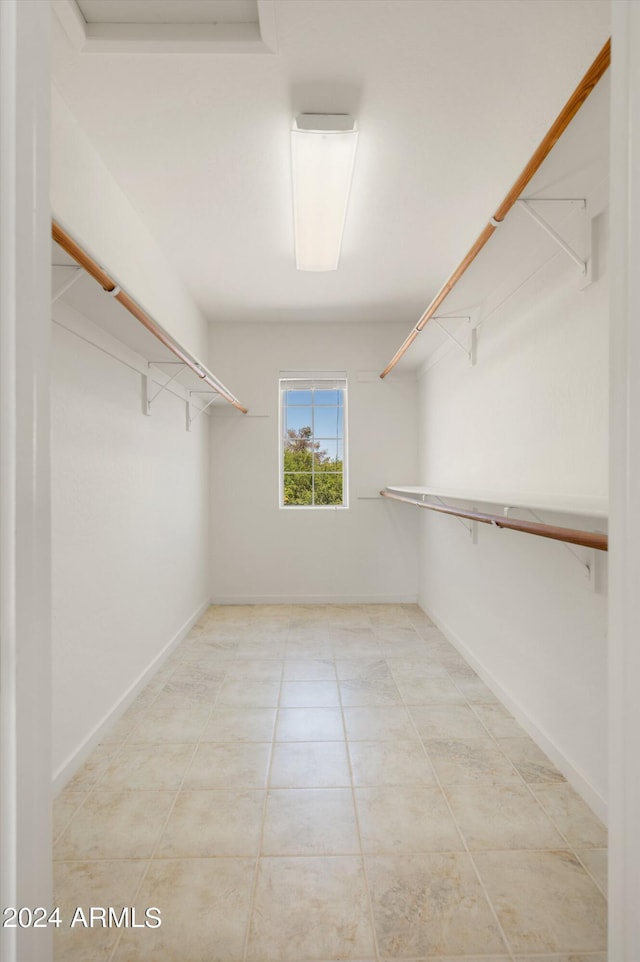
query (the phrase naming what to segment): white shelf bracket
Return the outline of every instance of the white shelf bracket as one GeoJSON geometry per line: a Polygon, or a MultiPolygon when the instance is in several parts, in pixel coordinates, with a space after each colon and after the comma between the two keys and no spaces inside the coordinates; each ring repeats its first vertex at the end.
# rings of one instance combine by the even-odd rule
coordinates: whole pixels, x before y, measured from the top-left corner
{"type": "Polygon", "coordinates": [[[80,267],[74,267],[70,265],[52,265],[55,267],[65,267],[73,272],[71,276],[58,288],[52,296],[51,303],[53,304],[71,288],[83,273],[83,269],[80,267]]]}
{"type": "Polygon", "coordinates": [[[220,396],[217,392],[205,391],[189,391],[189,398],[187,401],[187,430],[191,431],[191,426],[198,416],[205,412],[214,401],[220,396]],[[195,394],[199,395],[204,394],[210,394],[212,395],[210,399],[205,405],[201,407],[193,405],[190,397],[195,394]],[[192,415],[192,408],[194,408],[196,413],[192,415]]]}
{"type": "MultiPolygon", "coordinates": [[[[476,545],[478,541],[477,530],[478,532],[478,523],[475,521],[467,521],[462,518],[454,516],[457,521],[461,524],[470,537],[472,544],[476,545]]],[[[441,504],[446,506],[446,502],[440,497],[436,495],[432,495],[432,497],[441,504]]],[[[422,501],[424,502],[428,496],[422,494],[422,501]]],[[[474,506],[474,511],[477,510],[474,506]]]]}
{"type": "Polygon", "coordinates": [[[476,328],[472,326],[472,319],[470,315],[458,316],[446,316],[434,316],[432,319],[435,324],[447,337],[452,342],[464,353],[472,366],[476,364],[476,349],[477,333],[476,328]],[[466,345],[461,341],[450,331],[441,322],[448,319],[455,320],[463,320],[467,322],[467,328],[469,332],[468,344],[466,345]]]}
{"type": "Polygon", "coordinates": [[[180,361],[161,361],[157,362],[148,362],[148,368],[165,364],[173,366],[177,366],[178,369],[175,374],[164,383],[159,389],[152,393],[154,382],[150,373],[143,375],[143,413],[147,415],[151,415],[151,406],[160,394],[174,382],[175,382],[187,367],[187,365],[180,361]]]}
{"type": "MultiPolygon", "coordinates": [[[[587,238],[588,251],[586,260],[581,257],[576,252],[546,220],[533,207],[530,200],[520,199],[515,202],[567,255],[576,265],[581,276],[582,281],[580,285],[580,289],[587,287],[592,281],[591,273],[593,229],[593,219],[589,218],[589,230],[587,238]]],[[[579,204],[582,211],[586,213],[587,205],[585,198],[574,199],[579,204]]],[[[568,198],[542,198],[546,201],[552,200],[561,201],[573,200],[568,198]]]]}
{"type": "MultiPolygon", "coordinates": [[[[572,544],[565,542],[557,542],[574,557],[583,569],[584,575],[589,581],[590,587],[594,593],[600,593],[602,590],[602,577],[600,552],[591,548],[583,548],[584,554],[580,553],[572,544]]],[[[534,519],[542,523],[545,523],[543,519],[534,509],[520,507],[515,510],[528,512],[534,519]]],[[[513,509],[509,506],[504,506],[503,511],[505,518],[509,518],[509,512],[513,509]]]]}

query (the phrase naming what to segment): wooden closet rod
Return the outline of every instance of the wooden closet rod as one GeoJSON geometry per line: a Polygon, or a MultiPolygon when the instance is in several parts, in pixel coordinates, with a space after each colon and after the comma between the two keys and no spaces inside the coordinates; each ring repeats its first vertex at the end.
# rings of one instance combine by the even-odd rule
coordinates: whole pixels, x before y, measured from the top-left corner
{"type": "Polygon", "coordinates": [[[248,411],[231,392],[220,382],[218,378],[185,349],[159,324],[142,309],[138,303],[121,289],[116,283],[78,243],[56,222],[52,220],[52,239],[70,256],[128,311],[163,344],[213,390],[244,414],[248,411]]]}
{"type": "Polygon", "coordinates": [[[384,497],[414,505],[429,510],[503,528],[515,530],[555,540],[597,549],[604,551],[608,551],[608,538],[606,534],[566,528],[539,522],[532,522],[446,505],[428,503],[383,490],[379,493],[384,497]]]}
{"type": "Polygon", "coordinates": [[[611,58],[611,42],[609,38],[565,105],[516,181],[494,214],[464,258],[433,299],[424,313],[379,377],[384,378],[396,365],[474,260],[513,206],[571,121],[609,67],[611,58]]]}

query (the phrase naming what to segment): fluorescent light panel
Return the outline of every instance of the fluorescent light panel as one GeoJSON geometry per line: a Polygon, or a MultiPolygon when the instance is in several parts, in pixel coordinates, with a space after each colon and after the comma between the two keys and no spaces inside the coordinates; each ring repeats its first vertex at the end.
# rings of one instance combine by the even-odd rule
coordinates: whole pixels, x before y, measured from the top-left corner
{"type": "Polygon", "coordinates": [[[348,115],[300,114],[294,122],[291,134],[296,265],[299,271],[328,271],[337,269],[358,137],[357,125],[353,118],[348,115]]]}

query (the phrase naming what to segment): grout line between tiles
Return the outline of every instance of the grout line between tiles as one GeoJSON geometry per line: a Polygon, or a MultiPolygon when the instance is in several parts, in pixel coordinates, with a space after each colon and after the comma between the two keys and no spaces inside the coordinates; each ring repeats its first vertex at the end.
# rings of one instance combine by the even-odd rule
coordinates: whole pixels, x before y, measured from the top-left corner
{"type": "MultiPolygon", "coordinates": [[[[208,716],[201,729],[199,736],[194,742],[192,751],[177,788],[165,819],[159,832],[133,897],[131,904],[135,905],[144,885],[162,838],[175,807],[178,797],[183,786],[186,775],[194,759],[197,749],[201,743],[203,734],[212,715],[221,689],[218,689],[212,703],[208,716]]],[[[122,939],[123,932],[120,931],[115,941],[113,948],[108,957],[108,962],[113,962],[122,939]]]]}
{"type": "MultiPolygon", "coordinates": [[[[281,660],[281,666],[279,690],[268,761],[262,812],[261,816],[257,852],[255,861],[254,874],[250,892],[245,934],[242,953],[243,962],[245,962],[248,956],[251,927],[255,903],[262,852],[265,823],[270,786],[276,733],[279,718],[280,704],[284,679],[284,665],[286,654],[286,639],[284,653],[281,660]]],[[[287,624],[287,628],[282,629],[288,634],[289,629],[287,624]]]]}
{"type": "MultiPolygon", "coordinates": [[[[578,861],[587,873],[605,899],[607,899],[607,894],[603,891],[601,886],[584,864],[577,851],[577,846],[573,845],[553,817],[546,809],[531,787],[517,767],[502,748],[497,737],[493,735],[477,713],[474,710],[474,713],[487,732],[488,736],[493,742],[502,755],[509,761],[521,782],[524,785],[535,802],[566,844],[568,850],[578,861]]],[[[568,784],[564,778],[561,782],[548,784],[568,784]]],[[[469,706],[473,711],[473,705],[469,704],[469,706]]],[[[526,734],[522,737],[528,737],[526,734]]],[[[557,851],[553,849],[548,851],[557,851]]]]}
{"type": "MultiPolygon", "coordinates": [[[[359,812],[356,800],[356,789],[349,747],[352,741],[365,741],[373,739],[348,739],[347,734],[345,712],[340,681],[337,677],[336,662],[341,656],[339,644],[331,633],[337,631],[347,631],[352,627],[357,632],[362,625],[340,626],[339,619],[334,624],[329,621],[313,624],[313,641],[320,643],[324,646],[324,638],[329,632],[329,637],[335,639],[331,641],[332,656],[325,655],[321,656],[310,654],[310,647],[302,652],[297,651],[295,647],[291,647],[291,658],[299,661],[316,660],[331,661],[338,693],[340,713],[342,721],[344,738],[343,742],[347,756],[351,786],[351,794],[355,817],[357,834],[368,902],[369,915],[376,960],[380,962],[388,957],[381,956],[377,936],[367,861],[363,846],[359,812]]],[[[284,653],[276,659],[268,659],[280,662],[280,678],[275,720],[272,732],[259,835],[258,847],[250,893],[246,928],[242,953],[243,962],[246,962],[249,950],[251,925],[255,909],[255,904],[262,853],[268,800],[270,788],[274,751],[277,734],[277,726],[280,714],[284,680],[284,669],[289,653],[289,636],[292,632],[292,617],[275,628],[269,627],[267,633],[286,632],[284,653]]],[[[553,954],[549,955],[531,956],[531,953],[515,954],[504,931],[475,862],[474,855],[467,845],[466,838],[459,825],[448,799],[447,793],[430,758],[428,750],[419,732],[411,711],[412,706],[408,705],[401,691],[398,689],[401,704],[409,716],[411,725],[417,736],[421,747],[432,769],[436,783],[459,835],[465,852],[469,858],[482,891],[504,941],[506,952],[512,961],[526,957],[539,958],[541,962],[553,959],[553,954]]],[[[236,670],[236,677],[239,673],[243,659],[237,659],[237,649],[230,653],[231,657],[214,663],[222,672],[224,668],[224,676],[220,687],[214,696],[207,719],[194,743],[193,748],[165,820],[154,845],[135,892],[132,904],[136,903],[157,853],[162,838],[175,807],[179,794],[182,790],[186,776],[192,764],[198,748],[202,743],[203,735],[217,705],[221,690],[228,675],[230,662],[234,663],[236,670]]],[[[469,707],[482,726],[491,741],[498,749],[501,755],[506,758],[514,772],[518,775],[520,780],[527,788],[539,807],[567,844],[569,851],[578,859],[579,863],[596,886],[599,892],[603,892],[600,884],[584,863],[573,846],[537,797],[514,763],[506,754],[500,745],[498,738],[492,734],[462,689],[458,688],[454,677],[446,667],[438,662],[437,655],[430,654],[428,665],[439,663],[439,667],[444,669],[445,675],[438,677],[445,677],[451,681],[464,699],[464,704],[469,707]]],[[[148,705],[140,711],[138,719],[124,738],[118,744],[117,748],[87,792],[84,799],[61,831],[57,834],[57,839],[61,838],[77,814],[84,806],[88,798],[99,788],[107,773],[116,762],[127,744],[132,744],[131,737],[140,720],[152,709],[170,678],[180,666],[189,663],[185,660],[186,649],[181,658],[176,659],[173,671],[165,678],[148,705]]],[[[389,652],[389,648],[384,646],[376,633],[376,628],[390,635],[398,625],[375,625],[370,622],[370,626],[379,645],[379,653],[370,653],[370,660],[383,660],[388,668],[387,657],[394,657],[389,652]]],[[[258,614],[257,620],[250,625],[232,625],[229,630],[248,634],[250,627],[260,632],[260,619],[258,614]]],[[[121,943],[122,933],[118,933],[116,941],[106,958],[113,962],[121,943]]],[[[343,659],[355,661],[369,659],[369,654],[357,654],[347,653],[343,659]]],[[[427,644],[427,640],[420,633],[420,629],[426,627],[422,621],[419,627],[411,625],[421,644],[427,644]]],[[[588,951],[581,953],[587,958],[600,959],[601,953],[588,951]]],[[[261,658],[259,651],[245,659],[247,665],[261,658]]],[[[482,850],[482,854],[489,851],[520,851],[520,849],[506,848],[482,850]]],[[[527,852],[558,851],[553,849],[526,849],[527,852]]],[[[411,659],[412,655],[405,651],[397,657],[404,659],[411,659]]],[[[225,706],[246,711],[254,706],[225,706]]],[[[496,953],[492,955],[477,955],[478,959],[495,957],[496,953]]],[[[430,707],[447,704],[440,702],[433,702],[430,707]]],[[[63,861],[86,861],[86,859],[66,859],[63,861]]],[[[119,859],[106,859],[94,861],[119,861],[119,859]]],[[[439,956],[443,961],[454,956],[439,956]]],[[[181,652],[183,641],[174,654],[181,652]]],[[[390,743],[396,743],[399,739],[395,737],[390,743]]],[[[392,671],[391,673],[397,689],[397,684],[392,671]]],[[[103,745],[107,746],[113,743],[104,742],[103,745]]],[[[206,652],[202,652],[202,657],[206,658],[206,652]]],[[[314,681],[320,681],[324,679],[310,679],[314,681]]],[[[294,681],[297,679],[287,679],[287,681],[294,681]]],[[[300,855],[300,859],[308,856],[300,855]]],[[[299,679],[304,682],[309,679],[299,679]]],[[[503,704],[498,700],[497,705],[503,704]]],[[[243,640],[250,640],[247,636],[243,640]]],[[[153,685],[153,678],[149,685],[153,685]]],[[[499,954],[506,954],[504,950],[499,954]]],[[[405,962],[412,962],[409,958],[405,962]]],[[[416,962],[420,961],[416,956],[416,962]]]]}
{"type": "Polygon", "coordinates": [[[412,715],[401,694],[400,695],[404,706],[431,767],[438,786],[465,850],[470,860],[477,879],[497,926],[512,962],[515,958],[513,950],[500,921],[495,908],[479,872],[471,851],[468,846],[466,839],[450,804],[435,767],[425,746],[412,715]]]}
{"type": "MultiPolygon", "coordinates": [[[[369,918],[373,941],[374,950],[376,959],[380,961],[380,954],[371,893],[371,887],[362,839],[360,818],[355,791],[355,783],[347,733],[346,720],[344,716],[344,707],[342,699],[342,691],[339,680],[336,680],[344,735],[344,742],[351,784],[351,794],[360,851],[360,856],[365,884],[369,914],[369,918]]],[[[334,663],[337,678],[337,667],[334,645],[334,663]]]]}

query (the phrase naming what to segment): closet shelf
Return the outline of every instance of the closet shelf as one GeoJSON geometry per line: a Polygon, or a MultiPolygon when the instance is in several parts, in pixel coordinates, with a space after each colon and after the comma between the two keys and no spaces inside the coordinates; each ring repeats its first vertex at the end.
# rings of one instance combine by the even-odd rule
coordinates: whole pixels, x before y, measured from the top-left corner
{"type": "MultiPolygon", "coordinates": [[[[155,339],[152,343],[161,344],[171,358],[178,358],[180,364],[197,376],[200,386],[206,385],[207,391],[190,391],[189,394],[212,394],[211,403],[221,398],[245,415],[247,410],[234,395],[206,366],[144,310],[59,224],[52,221],[52,238],[57,247],[83,270],[84,279],[88,275],[96,281],[109,296],[100,300],[106,301],[99,312],[108,319],[104,327],[117,337],[122,330],[121,312],[113,313],[114,302],[116,302],[138,321],[142,328],[155,339]]],[[[60,285],[54,295],[54,299],[68,293],[68,300],[73,304],[73,296],[82,291],[83,278],[72,277],[69,282],[60,285]]],[[[153,365],[170,363],[155,346],[152,358],[148,349],[146,353],[153,365]]],[[[121,339],[130,346],[143,352],[126,334],[121,339]]],[[[62,263],[61,268],[68,266],[62,263]]]]}
{"type": "Polygon", "coordinates": [[[410,504],[429,510],[501,528],[515,530],[559,541],[604,551],[608,550],[608,535],[602,531],[585,530],[553,524],[538,519],[537,512],[545,512],[584,519],[589,518],[602,526],[606,524],[608,512],[606,500],[596,498],[573,498],[562,496],[532,496],[529,500],[518,496],[513,497],[484,492],[479,495],[452,489],[444,490],[418,486],[387,486],[379,493],[384,497],[410,504]],[[537,520],[532,521],[510,516],[511,510],[530,512],[537,520]],[[478,505],[486,506],[489,510],[479,510],[478,505]],[[498,507],[502,510],[501,514],[495,512],[498,507]]]}
{"type": "MultiPolygon", "coordinates": [[[[578,198],[538,197],[522,197],[523,192],[530,184],[578,112],[609,68],[611,59],[611,43],[609,38],[571,95],[504,199],[464,257],[437,293],[387,365],[379,375],[383,380],[401,360],[431,320],[447,318],[447,314],[439,315],[438,311],[445,301],[450,305],[450,295],[492,237],[504,223],[510,211],[517,205],[528,213],[573,259],[578,261],[582,273],[589,281],[590,257],[582,259],[546,220],[528,203],[532,200],[542,199],[551,200],[567,199],[574,200],[578,198]]],[[[473,351],[473,344],[469,349],[471,358],[473,351]]],[[[504,234],[504,227],[500,233],[504,234]]]]}

